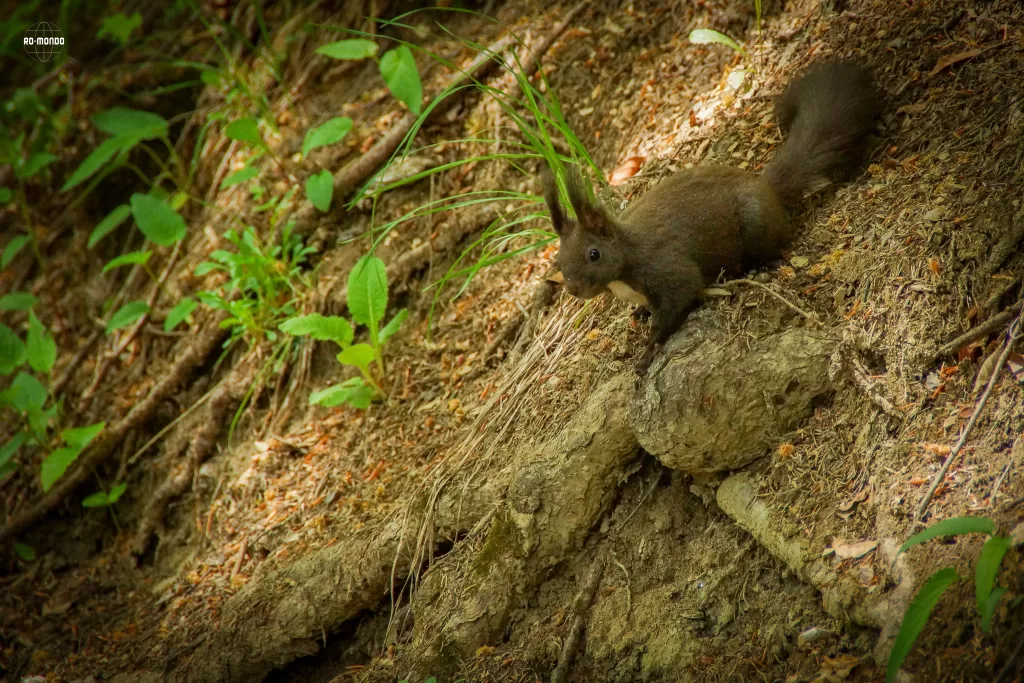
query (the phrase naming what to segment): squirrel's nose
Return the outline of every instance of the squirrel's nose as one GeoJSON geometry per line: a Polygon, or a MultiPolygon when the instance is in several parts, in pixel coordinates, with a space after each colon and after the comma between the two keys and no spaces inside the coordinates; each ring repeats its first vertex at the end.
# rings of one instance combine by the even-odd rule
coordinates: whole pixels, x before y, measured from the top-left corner
{"type": "Polygon", "coordinates": [[[574,296],[578,296],[579,286],[577,282],[569,279],[565,279],[564,282],[567,290],[570,294],[574,296]]]}

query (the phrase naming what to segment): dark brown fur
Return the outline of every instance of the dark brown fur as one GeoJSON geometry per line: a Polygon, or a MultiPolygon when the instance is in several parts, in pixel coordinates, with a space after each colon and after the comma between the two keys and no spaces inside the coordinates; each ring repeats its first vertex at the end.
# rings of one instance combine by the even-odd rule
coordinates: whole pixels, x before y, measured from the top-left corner
{"type": "Polygon", "coordinates": [[[697,304],[703,287],[723,273],[733,274],[779,258],[782,250],[792,241],[794,230],[787,213],[802,200],[805,193],[823,182],[838,179],[861,160],[881,106],[868,71],[850,62],[828,62],[816,65],[784,91],[776,105],[776,115],[787,138],[762,176],[731,167],[711,166],[691,168],[669,176],[631,204],[619,217],[612,216],[590,196],[589,189],[574,167],[567,170],[568,195],[577,219],[566,218],[550,175],[545,182],[545,194],[555,230],[561,238],[558,259],[569,292],[586,300],[622,283],[645,299],[652,314],[650,340],[637,370],[643,373],[662,344],[670,338],[697,304]]]}

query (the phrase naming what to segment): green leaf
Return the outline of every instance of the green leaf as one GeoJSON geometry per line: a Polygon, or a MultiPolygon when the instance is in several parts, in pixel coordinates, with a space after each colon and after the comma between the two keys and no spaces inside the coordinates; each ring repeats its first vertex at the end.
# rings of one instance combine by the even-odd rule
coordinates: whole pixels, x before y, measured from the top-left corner
{"type": "Polygon", "coordinates": [[[959,578],[954,568],[948,567],[933,574],[917,593],[907,610],[893,645],[888,663],[886,681],[889,683],[895,679],[903,662],[911,650],[917,638],[926,624],[935,605],[949,585],[959,578]]]}
{"type": "Polygon", "coordinates": [[[0,206],[3,206],[9,203],[13,197],[13,194],[10,188],[4,187],[0,187],[0,206]]]}
{"type": "Polygon", "coordinates": [[[108,36],[113,40],[123,45],[127,42],[132,32],[142,24],[142,18],[140,13],[136,12],[129,17],[122,12],[108,17],[102,21],[101,26],[96,35],[99,39],[108,36]]]}
{"type": "Polygon", "coordinates": [[[90,444],[93,440],[105,427],[106,422],[99,422],[85,427],[71,428],[62,431],[61,436],[69,447],[83,449],[90,444]]]}
{"type": "Polygon", "coordinates": [[[56,156],[50,153],[45,152],[42,152],[31,155],[27,161],[17,169],[15,174],[18,179],[26,179],[35,175],[42,169],[57,160],[56,156]]]}
{"type": "Polygon", "coordinates": [[[164,323],[164,331],[168,332],[172,330],[182,322],[186,320],[198,304],[195,300],[189,297],[185,297],[174,306],[168,313],[164,323]]]}
{"type": "Polygon", "coordinates": [[[66,471],[71,464],[77,459],[81,452],[81,448],[67,447],[62,447],[55,450],[43,460],[41,467],[40,474],[41,481],[44,492],[48,492],[53,485],[66,471]]]}
{"type": "Polygon", "coordinates": [[[82,502],[82,506],[86,508],[95,508],[109,506],[109,501],[106,492],[101,491],[88,495],[82,502]]]}
{"type": "Polygon", "coordinates": [[[704,44],[715,43],[727,46],[735,51],[743,53],[745,52],[742,46],[733,39],[726,35],[712,29],[694,29],[689,35],[688,40],[693,43],[698,44],[704,44]]]}
{"type": "Polygon", "coordinates": [[[220,264],[208,262],[203,262],[198,265],[194,272],[194,276],[201,277],[212,271],[217,270],[224,270],[224,267],[220,264]]]}
{"type": "Polygon", "coordinates": [[[26,413],[32,410],[40,411],[45,403],[48,395],[46,388],[33,376],[22,371],[15,378],[10,385],[0,396],[0,400],[8,403],[21,413],[26,413]]]}
{"type": "Polygon", "coordinates": [[[344,348],[351,344],[353,337],[353,329],[351,323],[345,318],[334,316],[324,316],[317,313],[290,318],[279,325],[280,331],[297,336],[309,336],[316,340],[323,341],[334,341],[344,348]]]}
{"type": "Polygon", "coordinates": [[[976,602],[978,610],[983,616],[983,631],[988,632],[987,624],[984,618],[1003,557],[1012,544],[1012,540],[1008,537],[992,536],[983,545],[976,564],[975,573],[976,602]]]}
{"type": "Polygon", "coordinates": [[[344,60],[358,60],[376,56],[378,48],[377,44],[373,41],[365,39],[349,39],[326,44],[316,48],[315,52],[322,55],[335,59],[344,60]]]}
{"type": "Polygon", "coordinates": [[[108,495],[111,504],[116,503],[122,496],[125,492],[127,488],[127,483],[122,482],[122,483],[115,485],[111,490],[108,495]]]}
{"type": "Polygon", "coordinates": [[[26,342],[26,351],[28,363],[32,369],[41,374],[49,373],[56,361],[57,349],[55,341],[33,312],[29,312],[29,327],[26,342]]]}
{"type": "Polygon", "coordinates": [[[23,431],[19,431],[4,444],[0,449],[0,468],[4,467],[10,461],[27,438],[28,434],[23,431]]]}
{"type": "Polygon", "coordinates": [[[36,556],[35,550],[31,546],[21,543],[16,542],[14,545],[14,549],[19,558],[25,561],[31,561],[35,560],[36,556]]]}
{"type": "Polygon", "coordinates": [[[127,265],[143,264],[147,263],[152,254],[149,250],[125,253],[113,259],[106,264],[101,272],[105,273],[119,267],[127,265]]]}
{"type": "Polygon", "coordinates": [[[266,145],[259,131],[256,119],[252,117],[246,117],[234,121],[225,128],[225,134],[231,139],[246,143],[255,147],[266,149],[266,145]]]}
{"type": "Polygon", "coordinates": [[[0,268],[6,268],[8,264],[12,261],[21,250],[31,239],[29,235],[22,234],[17,236],[10,240],[4,249],[2,256],[0,256],[0,268]]]}
{"type": "Polygon", "coordinates": [[[106,331],[107,335],[116,330],[125,327],[135,322],[149,312],[149,305],[144,301],[132,301],[121,307],[117,312],[112,315],[107,324],[106,331]]]}
{"type": "Polygon", "coordinates": [[[131,211],[139,228],[148,239],[162,246],[170,246],[183,239],[187,232],[186,224],[180,215],[168,204],[164,201],[148,194],[134,193],[130,199],[131,211]]]}
{"type": "Polygon", "coordinates": [[[385,264],[382,260],[372,255],[366,255],[359,260],[349,274],[348,287],[348,307],[355,322],[366,326],[375,327],[382,318],[387,305],[388,295],[388,287],[385,264]]]}
{"type": "Polygon", "coordinates": [[[354,377],[344,382],[312,393],[308,403],[329,408],[348,403],[354,407],[365,410],[370,404],[374,395],[374,390],[364,382],[362,378],[354,377]]]}
{"type": "Polygon", "coordinates": [[[957,535],[969,533],[982,533],[993,534],[995,525],[991,519],[984,517],[955,517],[943,520],[910,538],[900,547],[898,554],[902,553],[911,547],[940,536],[957,535]]]}
{"type": "Polygon", "coordinates": [[[302,155],[304,159],[313,149],[334,144],[341,141],[346,136],[353,126],[353,120],[348,117],[336,117],[329,120],[320,126],[307,131],[302,147],[302,155]]]}
{"type": "Polygon", "coordinates": [[[213,87],[220,87],[222,84],[222,79],[221,75],[217,70],[209,69],[203,69],[200,74],[200,80],[206,85],[213,87]]]}
{"type": "Polygon", "coordinates": [[[230,175],[223,180],[220,186],[220,189],[225,189],[245,182],[254,178],[259,174],[259,170],[253,167],[246,167],[230,175]]]}
{"type": "Polygon", "coordinates": [[[400,309],[396,314],[378,334],[378,340],[380,344],[383,344],[400,329],[401,324],[408,318],[408,309],[400,309]]]}
{"type": "Polygon", "coordinates": [[[981,628],[984,633],[990,632],[992,618],[1000,600],[1007,591],[1006,587],[996,587],[990,594],[984,606],[980,611],[982,617],[981,628]]]}
{"type": "Polygon", "coordinates": [[[117,135],[106,140],[94,149],[83,161],[61,188],[62,193],[75,187],[92,176],[117,153],[125,149],[129,149],[138,142],[139,138],[132,136],[117,135]]]}
{"type": "Polygon", "coordinates": [[[0,375],[8,375],[23,364],[26,359],[26,352],[25,345],[17,334],[11,328],[0,322],[0,375]]]}
{"type": "Polygon", "coordinates": [[[312,175],[307,179],[305,187],[307,197],[319,211],[326,212],[329,210],[333,193],[333,177],[329,170],[324,169],[317,173],[312,175]]]}
{"type": "Polygon", "coordinates": [[[91,248],[104,237],[118,227],[131,213],[131,207],[123,203],[110,212],[93,230],[89,237],[87,247],[91,248]]]}
{"type": "Polygon", "coordinates": [[[136,141],[162,137],[168,133],[168,121],[157,114],[150,112],[121,107],[115,107],[95,114],[90,118],[94,125],[100,130],[118,137],[135,138],[134,146],[136,141]]]}
{"type": "Polygon", "coordinates": [[[21,118],[27,122],[31,122],[35,120],[39,113],[41,107],[38,96],[33,88],[29,87],[17,88],[7,106],[7,110],[16,112],[21,118]]]}
{"type": "Polygon", "coordinates": [[[369,344],[359,343],[348,347],[342,350],[337,356],[337,360],[342,364],[351,365],[364,369],[368,367],[374,360],[376,356],[374,349],[369,344]]]}
{"type": "Polygon", "coordinates": [[[19,311],[24,311],[33,307],[38,301],[36,297],[28,292],[14,292],[0,297],[0,310],[19,311]]]}
{"type": "Polygon", "coordinates": [[[412,113],[418,116],[421,112],[422,86],[413,55],[408,46],[403,45],[386,52],[380,59],[380,70],[383,78],[394,96],[408,106],[412,113]]]}

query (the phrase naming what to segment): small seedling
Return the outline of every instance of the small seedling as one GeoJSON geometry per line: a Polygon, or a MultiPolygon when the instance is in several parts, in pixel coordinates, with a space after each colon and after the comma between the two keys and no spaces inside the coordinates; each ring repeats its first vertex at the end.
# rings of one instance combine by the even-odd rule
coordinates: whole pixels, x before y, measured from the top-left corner
{"type": "Polygon", "coordinates": [[[384,53],[379,59],[377,58],[378,46],[374,41],[362,38],[343,40],[323,45],[315,49],[317,53],[334,59],[345,60],[360,60],[370,58],[377,61],[381,75],[387,86],[394,96],[406,105],[413,114],[419,116],[421,112],[422,92],[422,84],[412,52],[408,46],[401,45],[384,53]]]}
{"type": "Polygon", "coordinates": [[[373,399],[381,400],[387,397],[386,367],[381,348],[398,330],[408,315],[408,310],[402,309],[384,326],[380,327],[388,302],[388,286],[384,262],[370,254],[360,259],[350,273],[348,284],[348,307],[353,323],[367,327],[369,343],[353,344],[354,330],[352,322],[341,317],[313,314],[295,317],[282,323],[280,328],[283,332],[297,336],[307,336],[319,341],[333,341],[341,348],[336,358],[340,363],[356,367],[361,374],[344,382],[313,393],[310,397],[310,403],[330,407],[347,403],[357,408],[367,408],[373,399]]]}
{"type": "MultiPolygon", "coordinates": [[[[902,553],[914,546],[941,536],[954,536],[972,533],[983,533],[989,536],[981,550],[975,566],[975,582],[976,606],[981,619],[981,629],[983,633],[989,633],[992,618],[1000,600],[1007,591],[1005,587],[996,587],[995,582],[1002,560],[1012,543],[1011,538],[995,535],[995,524],[991,519],[983,517],[957,517],[941,521],[907,540],[897,552],[902,553]]],[[[961,578],[953,567],[946,567],[935,572],[920,589],[907,609],[892,648],[887,669],[886,683],[895,680],[900,668],[929,619],[932,611],[947,588],[961,578]]]]}

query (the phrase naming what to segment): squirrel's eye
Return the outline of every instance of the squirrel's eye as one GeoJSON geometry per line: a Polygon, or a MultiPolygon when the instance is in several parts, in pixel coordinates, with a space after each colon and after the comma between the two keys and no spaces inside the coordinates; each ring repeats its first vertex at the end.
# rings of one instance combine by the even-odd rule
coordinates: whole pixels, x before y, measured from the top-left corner
{"type": "Polygon", "coordinates": [[[600,252],[596,249],[589,249],[588,256],[590,263],[597,262],[600,258],[600,252]]]}

